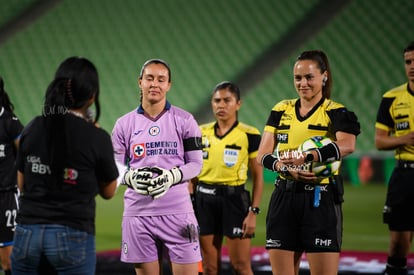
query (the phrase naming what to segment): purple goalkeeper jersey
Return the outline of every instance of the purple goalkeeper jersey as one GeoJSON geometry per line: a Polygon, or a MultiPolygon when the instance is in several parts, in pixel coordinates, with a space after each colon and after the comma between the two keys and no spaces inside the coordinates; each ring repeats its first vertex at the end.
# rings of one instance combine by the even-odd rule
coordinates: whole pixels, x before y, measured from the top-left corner
{"type": "Polygon", "coordinates": [[[124,115],[116,121],[112,134],[112,139],[116,162],[123,163],[132,168],[149,167],[157,166],[166,169],[170,169],[174,167],[179,167],[183,175],[182,182],[174,185],[168,190],[166,194],[158,199],[136,193],[132,188],[127,188],[124,195],[124,216],[151,216],[175,214],[193,212],[193,209],[188,190],[188,181],[199,174],[202,166],[201,133],[197,123],[193,116],[184,110],[172,105],[167,101],[164,111],[157,118],[152,118],[144,114],[142,106],[124,115]]]}

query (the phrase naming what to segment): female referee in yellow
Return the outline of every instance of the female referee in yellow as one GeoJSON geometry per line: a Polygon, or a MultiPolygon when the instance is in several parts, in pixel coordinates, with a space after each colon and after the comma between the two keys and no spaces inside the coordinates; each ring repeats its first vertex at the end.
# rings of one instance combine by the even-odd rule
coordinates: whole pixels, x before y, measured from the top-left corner
{"type": "Polygon", "coordinates": [[[347,110],[344,106],[329,99],[331,91],[332,76],[327,57],[323,51],[303,51],[296,61],[293,68],[294,80],[294,85],[299,96],[299,99],[283,100],[274,106],[267,121],[262,138],[257,159],[267,169],[280,172],[270,202],[266,222],[266,247],[269,252],[273,275],[291,275],[298,274],[301,254],[306,251],[311,274],[324,275],[336,275],[338,271],[339,254],[342,240],[342,214],[341,205],[342,201],[341,178],[337,176],[328,179],[318,180],[314,173],[305,171],[297,168],[303,166],[305,162],[317,161],[338,160],[354,151],[357,136],[360,131],[359,123],[354,113],[347,110]],[[299,145],[306,139],[313,136],[325,136],[331,138],[334,142],[305,154],[298,151],[299,145]],[[278,152],[289,152],[293,154],[283,154],[283,159],[278,152]],[[316,194],[315,190],[320,190],[320,194],[316,194]]]}
{"type": "Polygon", "coordinates": [[[263,188],[263,173],[262,168],[256,161],[257,152],[260,141],[260,132],[255,128],[238,121],[237,113],[241,106],[240,89],[233,83],[225,81],[217,84],[213,91],[211,102],[216,121],[200,126],[202,133],[203,161],[203,169],[197,178],[193,180],[194,188],[189,191],[195,193],[196,212],[200,228],[200,241],[202,252],[203,275],[221,274],[221,252],[223,236],[225,237],[234,274],[252,275],[250,253],[251,239],[254,235],[256,224],[256,216],[260,211],[259,207],[263,188]],[[245,184],[249,168],[252,176],[252,197],[245,188],[245,184]]]}

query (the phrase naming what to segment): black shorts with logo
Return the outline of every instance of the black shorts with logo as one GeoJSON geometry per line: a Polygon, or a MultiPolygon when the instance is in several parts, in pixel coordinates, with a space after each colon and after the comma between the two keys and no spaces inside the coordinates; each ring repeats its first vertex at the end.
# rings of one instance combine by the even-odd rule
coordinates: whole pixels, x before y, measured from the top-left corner
{"type": "Polygon", "coordinates": [[[342,190],[342,180],[338,176],[338,180],[325,185],[314,185],[306,183],[289,180],[277,179],[275,189],[271,197],[266,218],[266,249],[278,249],[301,252],[340,252],[342,241],[342,210],[341,206],[342,202],[336,197],[337,189],[342,190]],[[315,188],[319,188],[319,195],[315,192],[315,188]]]}
{"type": "Polygon", "coordinates": [[[393,231],[414,231],[414,219],[410,210],[414,209],[414,184],[413,180],[414,176],[414,167],[404,167],[402,164],[398,163],[396,168],[394,169],[389,181],[388,186],[385,205],[383,211],[383,222],[388,225],[389,229],[393,231]]]}
{"type": "Polygon", "coordinates": [[[13,244],[13,238],[15,226],[15,221],[18,208],[18,198],[17,191],[12,190],[10,191],[0,191],[0,247],[8,246],[13,244]]]}
{"type": "Polygon", "coordinates": [[[230,186],[206,184],[201,182],[197,183],[196,199],[197,211],[197,217],[200,228],[200,235],[209,235],[211,234],[227,236],[233,238],[241,237],[242,233],[242,227],[243,221],[247,215],[251,200],[250,199],[250,192],[245,189],[244,185],[238,186],[230,186]]]}

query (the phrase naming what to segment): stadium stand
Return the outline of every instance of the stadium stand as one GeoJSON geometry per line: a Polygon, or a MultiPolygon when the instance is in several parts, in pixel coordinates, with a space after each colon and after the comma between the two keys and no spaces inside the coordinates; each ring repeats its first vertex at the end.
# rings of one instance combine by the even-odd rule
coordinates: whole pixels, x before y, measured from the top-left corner
{"type": "Polygon", "coordinates": [[[267,118],[269,111],[276,102],[282,99],[297,97],[293,88],[293,81],[292,72],[293,64],[300,51],[307,49],[323,49],[330,58],[334,82],[333,99],[337,100],[356,112],[360,120],[362,132],[357,141],[357,151],[362,152],[374,152],[374,127],[376,112],[382,93],[390,88],[406,81],[403,69],[402,50],[408,42],[414,39],[414,19],[411,14],[414,9],[414,1],[396,1],[392,3],[385,1],[365,0],[367,1],[352,1],[328,24],[319,30],[311,29],[313,36],[298,47],[286,57],[286,61],[276,70],[256,87],[251,90],[244,99],[244,107],[240,113],[240,119],[257,126],[261,129],[265,122],[262,117],[267,118]]]}
{"type": "Polygon", "coordinates": [[[0,69],[16,103],[17,111],[25,122],[40,112],[41,100],[46,86],[58,62],[69,55],[82,55],[87,56],[96,63],[100,73],[102,86],[103,108],[105,112],[102,116],[101,125],[107,129],[111,129],[116,118],[127,110],[134,108],[137,104],[138,94],[136,79],[140,65],[147,59],[157,57],[167,60],[172,67],[174,85],[170,95],[171,102],[194,112],[202,105],[209,102],[210,90],[218,81],[232,79],[248,64],[253,63],[256,57],[275,40],[290,28],[296,20],[305,14],[317,1],[296,0],[284,5],[276,1],[251,1],[247,0],[211,1],[143,1],[139,2],[128,0],[120,2],[90,0],[62,1],[46,14],[3,43],[0,48],[0,53],[3,58],[1,67],[7,64],[7,69],[0,69]]]}
{"type": "MultiPolygon", "coordinates": [[[[100,71],[104,113],[101,119],[101,125],[110,131],[116,118],[124,112],[136,106],[138,91],[136,85],[136,77],[140,66],[147,58],[160,57],[168,61],[173,69],[173,88],[169,96],[172,102],[193,112],[201,122],[212,118],[208,110],[210,91],[216,82],[223,80],[246,81],[255,82],[245,69],[265,66],[257,62],[264,52],[276,43],[285,45],[283,61],[269,70],[271,74],[249,90],[242,90],[245,107],[240,111],[240,119],[252,124],[261,129],[273,104],[282,98],[295,97],[292,87],[291,72],[294,59],[302,49],[321,48],[328,53],[331,60],[335,82],[333,97],[359,114],[363,131],[358,140],[358,151],[374,151],[372,139],[375,113],[382,92],[404,80],[401,64],[401,49],[413,36],[413,20],[410,13],[414,8],[414,2],[406,0],[390,2],[382,0],[350,1],[331,21],[321,28],[307,29],[306,20],[302,28],[312,35],[299,43],[290,44],[297,33],[293,28],[318,4],[327,2],[314,0],[276,1],[190,1],[143,2],[137,5],[136,1],[128,0],[120,2],[91,0],[91,1],[72,0],[68,1],[58,1],[49,12],[20,29],[7,40],[0,44],[0,54],[2,58],[0,69],[22,121],[26,122],[41,111],[41,102],[45,88],[59,60],[71,55],[84,55],[95,61],[100,71]],[[157,9],[157,20],[151,20],[151,12],[157,9]]],[[[35,0],[24,0],[17,4],[10,0],[1,11],[3,26],[17,14],[21,14],[25,6],[32,7],[35,0]]]]}
{"type": "Polygon", "coordinates": [[[2,4],[0,11],[0,26],[3,26],[7,24],[23,13],[29,7],[34,4],[36,4],[37,0],[24,0],[20,1],[3,1],[2,4]]]}

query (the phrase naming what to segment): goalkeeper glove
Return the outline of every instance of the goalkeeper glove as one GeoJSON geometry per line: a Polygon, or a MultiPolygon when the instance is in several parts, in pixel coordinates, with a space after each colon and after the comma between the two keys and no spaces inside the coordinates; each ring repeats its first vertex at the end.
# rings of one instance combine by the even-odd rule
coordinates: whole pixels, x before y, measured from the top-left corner
{"type": "Polygon", "coordinates": [[[152,179],[151,182],[151,186],[148,187],[148,191],[151,196],[155,199],[157,199],[161,197],[166,194],[170,187],[175,184],[181,182],[182,178],[182,173],[180,169],[176,167],[173,168],[169,170],[157,167],[152,167],[151,169],[153,173],[154,172],[158,174],[158,176],[152,179]]]}
{"type": "Polygon", "coordinates": [[[153,178],[153,173],[150,167],[142,167],[144,168],[133,169],[129,168],[125,173],[124,176],[124,180],[125,184],[132,188],[138,193],[144,195],[149,195],[148,188],[152,183],[151,182],[152,176],[153,178]]]}

